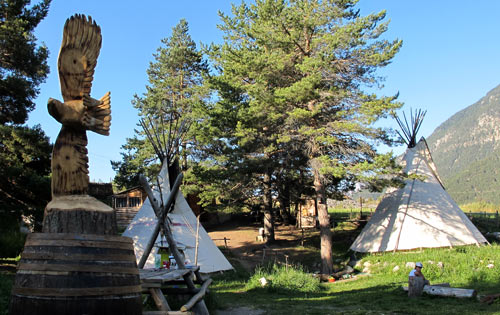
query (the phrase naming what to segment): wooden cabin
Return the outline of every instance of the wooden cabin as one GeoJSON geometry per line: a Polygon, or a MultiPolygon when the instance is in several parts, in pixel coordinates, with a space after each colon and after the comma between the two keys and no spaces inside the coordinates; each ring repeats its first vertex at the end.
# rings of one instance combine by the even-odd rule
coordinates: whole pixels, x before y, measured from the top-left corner
{"type": "Polygon", "coordinates": [[[141,186],[138,186],[125,190],[113,195],[112,200],[112,205],[116,212],[117,224],[118,228],[126,228],[130,223],[143,204],[148,195],[146,193],[141,186]]]}
{"type": "Polygon", "coordinates": [[[299,207],[297,212],[297,216],[298,226],[301,228],[311,228],[316,227],[317,223],[317,216],[318,214],[316,202],[314,199],[306,199],[299,202],[299,207]]]}

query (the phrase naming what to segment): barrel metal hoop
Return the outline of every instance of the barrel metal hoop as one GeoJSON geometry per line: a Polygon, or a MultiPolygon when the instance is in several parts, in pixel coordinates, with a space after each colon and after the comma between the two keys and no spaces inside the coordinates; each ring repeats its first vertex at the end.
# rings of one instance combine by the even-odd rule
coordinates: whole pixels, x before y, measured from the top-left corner
{"type": "Polygon", "coordinates": [[[133,244],[133,240],[129,237],[113,235],[88,234],[83,234],[61,233],[32,233],[27,235],[27,239],[40,240],[69,240],[92,241],[98,241],[115,242],[133,244]]]}
{"type": "Polygon", "coordinates": [[[139,285],[135,285],[133,286],[107,287],[83,288],[30,288],[22,287],[24,288],[14,287],[12,290],[12,294],[20,295],[33,296],[51,296],[55,297],[84,296],[114,295],[122,295],[134,293],[141,293],[143,288],[139,285]]]}
{"type": "Polygon", "coordinates": [[[37,239],[27,239],[25,245],[25,246],[43,246],[72,247],[84,247],[105,248],[128,249],[134,248],[131,244],[127,243],[115,243],[103,241],[69,240],[62,239],[58,240],[54,239],[55,240],[37,239]]]}
{"type": "Polygon", "coordinates": [[[83,265],[51,264],[38,264],[24,263],[20,262],[18,266],[18,270],[26,270],[43,271],[80,272],[87,272],[108,273],[112,273],[133,274],[138,275],[140,271],[136,268],[132,268],[112,266],[103,266],[83,265]]]}
{"type": "Polygon", "coordinates": [[[99,255],[97,254],[91,254],[87,255],[83,254],[66,254],[43,252],[22,252],[21,259],[51,260],[61,260],[84,261],[120,261],[135,262],[137,258],[133,255],[113,255],[105,253],[99,255]]]}

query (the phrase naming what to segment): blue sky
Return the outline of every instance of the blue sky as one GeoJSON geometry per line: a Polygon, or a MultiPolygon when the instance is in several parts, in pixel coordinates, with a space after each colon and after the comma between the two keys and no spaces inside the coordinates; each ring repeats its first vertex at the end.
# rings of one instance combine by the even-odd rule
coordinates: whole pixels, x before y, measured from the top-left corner
{"type": "MultiPolygon", "coordinates": [[[[93,82],[92,95],[96,99],[111,90],[112,110],[111,134],[107,137],[88,132],[89,146],[90,181],[110,181],[114,176],[109,160],[121,160],[120,146],[124,144],[127,137],[132,137],[138,121],[137,113],[130,103],[134,94],[143,94],[147,81],[146,71],[162,38],[170,36],[172,28],[184,17],[189,23],[191,36],[196,43],[222,42],[222,33],[215,27],[220,22],[217,12],[230,13],[230,1],[218,0],[161,0],[141,1],[53,0],[47,17],[41,22],[36,30],[38,40],[45,43],[50,51],[49,64],[51,71],[47,80],[41,87],[41,92],[36,101],[36,108],[30,115],[28,125],[39,124],[54,143],[61,126],[49,116],[46,106],[49,97],[61,99],[57,67],[57,59],[65,20],[75,13],[91,15],[101,27],[103,42],[93,82]]],[[[399,100],[405,103],[404,109],[420,108],[428,111],[419,135],[428,137],[434,129],[456,112],[474,103],[500,83],[500,20],[498,16],[500,1],[489,0],[465,1],[439,0],[402,1],[398,0],[361,0],[358,5],[363,15],[385,9],[390,23],[388,32],[383,37],[390,39],[403,39],[403,47],[390,65],[378,73],[385,77],[384,87],[378,94],[391,96],[399,91],[399,100]]],[[[394,148],[394,153],[401,153],[404,147],[394,148]]],[[[394,121],[386,121],[387,126],[395,126],[394,121]]]]}

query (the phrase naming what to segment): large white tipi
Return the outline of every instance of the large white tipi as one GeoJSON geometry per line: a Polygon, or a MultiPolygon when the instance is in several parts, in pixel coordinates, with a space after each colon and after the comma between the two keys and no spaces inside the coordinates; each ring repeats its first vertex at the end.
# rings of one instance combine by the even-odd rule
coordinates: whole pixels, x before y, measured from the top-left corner
{"type": "Polygon", "coordinates": [[[413,125],[413,130],[401,128],[408,135],[406,139],[409,146],[404,155],[401,162],[406,173],[418,175],[416,179],[406,180],[403,188],[392,188],[388,189],[370,220],[351,246],[350,249],[356,252],[379,252],[405,250],[421,248],[451,247],[455,246],[486,243],[488,242],[446,191],[440,180],[426,142],[424,138],[415,144],[415,137],[423,114],[413,125]]]}

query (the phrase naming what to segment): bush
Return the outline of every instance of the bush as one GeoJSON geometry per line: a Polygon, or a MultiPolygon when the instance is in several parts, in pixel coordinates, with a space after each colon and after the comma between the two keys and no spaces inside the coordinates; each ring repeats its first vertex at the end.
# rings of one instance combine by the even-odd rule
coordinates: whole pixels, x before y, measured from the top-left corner
{"type": "Polygon", "coordinates": [[[4,228],[0,229],[0,258],[10,258],[17,257],[22,251],[25,243],[26,235],[20,232],[17,223],[14,228],[10,228],[8,229],[4,228]]]}
{"type": "Polygon", "coordinates": [[[5,274],[0,274],[0,315],[7,315],[8,313],[8,309],[11,292],[12,285],[14,280],[14,276],[13,275],[5,274]]]}
{"type": "Polygon", "coordinates": [[[255,274],[251,277],[246,285],[247,290],[262,288],[262,285],[260,279],[265,278],[268,283],[265,287],[270,291],[275,292],[285,292],[290,291],[303,292],[307,292],[311,293],[320,291],[321,289],[320,283],[318,278],[314,278],[311,274],[305,272],[302,266],[289,266],[288,268],[274,264],[264,267],[260,267],[256,269],[255,274]]]}

